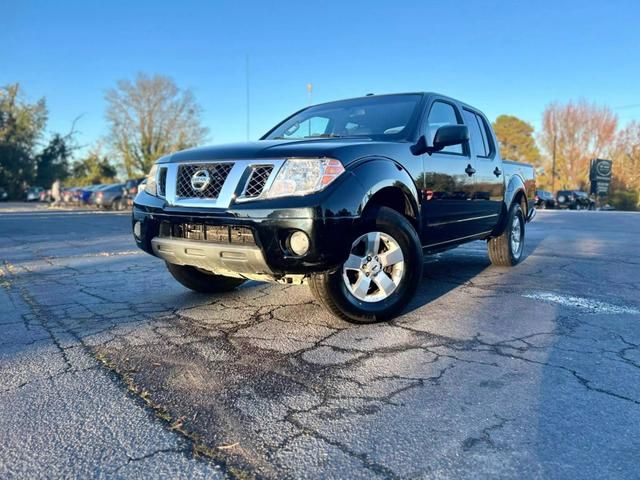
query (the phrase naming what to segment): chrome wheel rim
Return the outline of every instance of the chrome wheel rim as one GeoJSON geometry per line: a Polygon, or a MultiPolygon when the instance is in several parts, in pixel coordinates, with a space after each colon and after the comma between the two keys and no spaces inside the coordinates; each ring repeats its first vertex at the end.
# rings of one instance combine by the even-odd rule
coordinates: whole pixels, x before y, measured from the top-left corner
{"type": "Polygon", "coordinates": [[[377,231],[363,234],[354,241],[351,248],[349,257],[343,266],[343,280],[348,291],[357,299],[364,302],[378,302],[386,299],[396,290],[404,275],[405,270],[403,253],[397,241],[386,233],[377,231]]]}
{"type": "Polygon", "coordinates": [[[511,247],[514,257],[518,258],[521,252],[523,240],[523,233],[522,229],[521,218],[519,215],[515,215],[512,223],[511,230],[511,247]]]}

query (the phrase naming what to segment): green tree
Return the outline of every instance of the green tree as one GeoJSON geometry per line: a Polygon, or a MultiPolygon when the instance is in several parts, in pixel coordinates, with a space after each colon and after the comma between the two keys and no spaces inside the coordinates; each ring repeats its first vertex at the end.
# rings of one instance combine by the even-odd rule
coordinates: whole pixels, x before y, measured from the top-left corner
{"type": "Polygon", "coordinates": [[[89,185],[94,184],[109,183],[113,182],[117,174],[117,170],[100,151],[100,147],[96,147],[84,158],[74,163],[72,167],[72,178],[68,180],[75,185],[89,185]]]}
{"type": "Polygon", "coordinates": [[[533,134],[534,130],[532,126],[526,122],[514,116],[508,115],[499,115],[493,125],[494,130],[500,144],[500,153],[503,158],[532,164],[536,166],[540,166],[540,153],[534,139],[533,134]]]}
{"type": "Polygon", "coordinates": [[[36,165],[36,171],[35,184],[40,186],[47,187],[51,186],[55,179],[64,180],[69,174],[69,161],[71,157],[73,149],[71,145],[72,141],[72,134],[63,137],[59,134],[54,134],[46,147],[35,157],[36,165]]]}
{"type": "Polygon", "coordinates": [[[23,188],[34,180],[36,173],[35,149],[44,129],[47,119],[47,112],[45,100],[41,99],[34,103],[29,103],[21,97],[19,84],[13,84],[0,88],[0,185],[8,191],[10,195],[15,198],[19,196],[23,188]]]}
{"type": "Polygon", "coordinates": [[[106,118],[109,126],[109,142],[115,153],[122,162],[127,173],[130,177],[146,173],[158,158],[174,151],[194,146],[202,142],[208,134],[208,129],[201,125],[201,109],[190,90],[180,90],[169,77],[158,75],[150,77],[140,73],[133,83],[128,80],[120,80],[115,88],[108,90],[105,97],[107,104],[106,118]]]}

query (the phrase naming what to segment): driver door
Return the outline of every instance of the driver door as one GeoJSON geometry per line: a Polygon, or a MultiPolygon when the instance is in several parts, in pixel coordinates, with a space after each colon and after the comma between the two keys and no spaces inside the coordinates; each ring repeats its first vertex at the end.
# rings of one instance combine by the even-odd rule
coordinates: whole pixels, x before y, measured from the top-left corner
{"type": "MultiPolygon", "coordinates": [[[[473,234],[468,228],[468,219],[472,218],[473,204],[472,200],[475,184],[472,171],[475,167],[475,160],[471,156],[468,144],[449,146],[438,152],[423,155],[423,187],[422,214],[423,236],[428,246],[435,246],[448,243],[473,234]]],[[[433,145],[433,139],[438,128],[447,125],[464,123],[459,108],[453,103],[444,99],[436,99],[432,103],[423,126],[423,132],[429,145],[433,145]]]]}

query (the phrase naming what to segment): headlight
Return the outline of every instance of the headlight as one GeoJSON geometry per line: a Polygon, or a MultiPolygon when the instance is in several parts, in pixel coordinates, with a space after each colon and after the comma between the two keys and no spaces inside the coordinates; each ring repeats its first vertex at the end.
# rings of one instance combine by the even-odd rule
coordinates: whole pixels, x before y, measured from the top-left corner
{"type": "Polygon", "coordinates": [[[144,187],[144,191],[149,194],[155,196],[157,195],[157,166],[158,165],[154,164],[146,178],[146,186],[144,187]]]}
{"type": "Polygon", "coordinates": [[[345,171],[343,166],[338,160],[325,158],[319,159],[288,158],[278,173],[269,190],[265,196],[270,197],[291,196],[304,195],[320,191],[326,187],[345,171]]]}

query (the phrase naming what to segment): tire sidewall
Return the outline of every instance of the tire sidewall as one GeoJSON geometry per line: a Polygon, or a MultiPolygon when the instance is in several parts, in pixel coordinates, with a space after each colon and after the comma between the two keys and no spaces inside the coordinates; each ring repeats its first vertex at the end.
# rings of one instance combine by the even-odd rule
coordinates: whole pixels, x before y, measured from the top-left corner
{"type": "Polygon", "coordinates": [[[516,204],[511,206],[507,230],[507,243],[509,251],[509,256],[510,260],[513,265],[517,264],[522,258],[525,245],[525,228],[524,215],[520,205],[516,204]],[[513,251],[511,239],[513,222],[515,217],[518,217],[521,231],[521,243],[518,256],[516,256],[516,252],[513,251]]]}
{"type": "Polygon", "coordinates": [[[413,226],[403,217],[391,209],[381,208],[367,220],[352,241],[363,234],[374,231],[379,231],[390,235],[398,244],[402,250],[405,264],[405,273],[400,283],[393,293],[386,299],[376,302],[364,302],[354,297],[344,282],[342,266],[335,271],[328,274],[329,278],[328,286],[335,303],[346,314],[355,321],[366,323],[390,317],[403,308],[414,293],[421,279],[423,258],[421,244],[413,226]]]}

